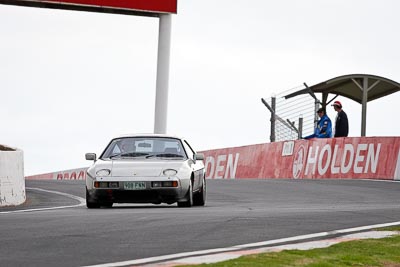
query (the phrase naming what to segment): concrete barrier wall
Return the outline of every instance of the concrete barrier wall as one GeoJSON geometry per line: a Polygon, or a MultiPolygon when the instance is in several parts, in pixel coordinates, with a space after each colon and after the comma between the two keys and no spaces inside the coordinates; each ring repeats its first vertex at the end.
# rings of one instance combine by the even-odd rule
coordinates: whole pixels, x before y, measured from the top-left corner
{"type": "Polygon", "coordinates": [[[86,173],[87,167],[85,168],[80,168],[61,171],[50,173],[35,175],[25,177],[26,180],[85,180],[86,178],[86,173]]]}
{"type": "Polygon", "coordinates": [[[400,137],[361,137],[357,138],[334,138],[303,140],[270,143],[203,151],[205,155],[206,177],[210,179],[280,178],[309,179],[317,178],[322,179],[334,178],[347,179],[370,179],[393,180],[399,179],[400,171],[399,163],[400,137]]]}
{"type": "MultiPolygon", "coordinates": [[[[336,138],[300,140],[260,144],[203,151],[205,155],[206,178],[211,179],[281,178],[308,179],[316,178],[321,179],[335,178],[346,179],[367,179],[400,180],[400,137],[357,137],[355,138],[336,138]]],[[[86,168],[75,169],[25,177],[29,179],[72,180],[84,180],[86,176],[86,168]]]]}
{"type": "Polygon", "coordinates": [[[24,170],[23,151],[16,149],[11,149],[5,146],[0,145],[0,207],[9,206],[13,206],[23,204],[26,200],[25,185],[24,174],[24,170]]]}

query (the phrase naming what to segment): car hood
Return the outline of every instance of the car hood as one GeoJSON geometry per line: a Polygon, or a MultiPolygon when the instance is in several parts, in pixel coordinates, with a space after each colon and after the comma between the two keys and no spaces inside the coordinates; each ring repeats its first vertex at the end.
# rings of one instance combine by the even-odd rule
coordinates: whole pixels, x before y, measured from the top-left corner
{"type": "Polygon", "coordinates": [[[110,161],[103,161],[99,164],[96,164],[96,172],[101,169],[109,169],[111,172],[111,176],[116,177],[133,177],[131,176],[149,177],[160,176],[165,169],[174,169],[179,171],[185,163],[185,161],[168,160],[152,161],[148,160],[144,161],[138,160],[114,160],[110,161]]]}

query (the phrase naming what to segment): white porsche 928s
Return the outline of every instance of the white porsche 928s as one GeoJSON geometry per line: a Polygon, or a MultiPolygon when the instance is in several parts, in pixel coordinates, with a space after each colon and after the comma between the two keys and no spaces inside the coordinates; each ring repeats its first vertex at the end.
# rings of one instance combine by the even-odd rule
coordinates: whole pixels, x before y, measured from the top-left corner
{"type": "Polygon", "coordinates": [[[204,154],[196,153],[186,140],[174,136],[157,134],[146,134],[144,135],[126,135],[112,139],[98,159],[95,153],[87,153],[85,156],[87,160],[93,160],[94,164],[87,169],[86,184],[86,203],[88,208],[112,207],[113,203],[149,203],[158,204],[163,203],[172,204],[176,202],[179,207],[204,206],[206,199],[206,188],[205,171],[203,162],[204,154]]]}

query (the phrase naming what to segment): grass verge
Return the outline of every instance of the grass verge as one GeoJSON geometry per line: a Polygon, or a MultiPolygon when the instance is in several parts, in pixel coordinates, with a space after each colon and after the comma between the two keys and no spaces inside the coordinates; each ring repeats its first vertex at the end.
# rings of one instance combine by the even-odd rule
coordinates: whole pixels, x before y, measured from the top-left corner
{"type": "MultiPolygon", "coordinates": [[[[334,245],[327,248],[322,248],[307,250],[288,250],[277,252],[258,254],[246,256],[231,260],[217,263],[196,265],[196,266],[219,267],[228,267],[232,266],[239,267],[255,267],[262,266],[275,267],[288,266],[301,267],[305,266],[310,267],[326,267],[359,266],[371,267],[376,266],[400,267],[400,235],[379,239],[369,239],[345,242],[334,245]]],[[[377,230],[400,231],[400,226],[377,230]]]]}

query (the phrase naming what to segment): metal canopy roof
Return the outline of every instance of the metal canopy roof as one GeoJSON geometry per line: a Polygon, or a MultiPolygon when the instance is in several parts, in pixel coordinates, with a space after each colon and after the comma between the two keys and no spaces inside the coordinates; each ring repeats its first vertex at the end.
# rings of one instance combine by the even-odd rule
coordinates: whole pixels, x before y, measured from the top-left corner
{"type": "Polygon", "coordinates": [[[378,76],[365,74],[351,74],[337,77],[315,85],[309,87],[313,92],[318,93],[329,94],[329,93],[343,96],[351,99],[361,104],[363,103],[363,92],[365,88],[367,91],[367,102],[377,99],[396,92],[400,90],[400,84],[396,82],[386,78],[378,76]],[[366,79],[366,85],[364,83],[366,79]]]}
{"type": "Polygon", "coordinates": [[[362,104],[362,117],[361,136],[365,136],[366,132],[366,118],[367,102],[389,95],[396,92],[400,91],[400,84],[396,82],[386,78],[374,75],[364,74],[350,74],[348,75],[343,75],[309,87],[305,84],[306,88],[286,96],[285,98],[293,97],[302,94],[308,93],[314,96],[314,93],[322,93],[322,106],[324,107],[332,101],[338,96],[343,96],[362,104]],[[328,102],[328,94],[333,94],[337,95],[328,102]]]}

